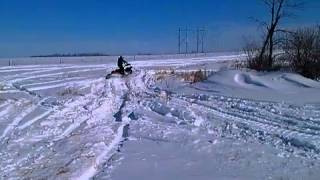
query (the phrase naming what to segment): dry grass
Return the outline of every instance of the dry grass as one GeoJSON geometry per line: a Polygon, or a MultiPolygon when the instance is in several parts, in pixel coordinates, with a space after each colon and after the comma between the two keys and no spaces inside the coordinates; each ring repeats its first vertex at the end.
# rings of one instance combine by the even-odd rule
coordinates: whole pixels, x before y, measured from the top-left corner
{"type": "Polygon", "coordinates": [[[59,93],[60,96],[70,96],[68,95],[75,96],[82,95],[78,90],[77,88],[73,87],[68,87],[66,88],[59,93]]]}
{"type": "Polygon", "coordinates": [[[201,70],[186,72],[184,72],[179,76],[183,79],[181,80],[187,81],[193,83],[201,82],[205,80],[207,80],[208,76],[207,71],[202,70],[200,69],[201,70]]]}
{"type": "Polygon", "coordinates": [[[163,80],[170,76],[173,76],[183,81],[194,83],[201,82],[207,79],[208,77],[212,72],[212,71],[203,70],[201,69],[197,70],[183,71],[176,71],[171,69],[169,70],[162,70],[157,72],[156,75],[156,80],[163,80]]]}
{"type": "Polygon", "coordinates": [[[174,75],[175,73],[176,72],[172,69],[168,70],[161,70],[156,72],[155,77],[156,75],[156,80],[159,81],[159,80],[163,80],[170,75],[174,75]]]}
{"type": "Polygon", "coordinates": [[[235,69],[242,69],[247,67],[247,62],[242,60],[236,60],[232,65],[231,67],[235,69]]]}

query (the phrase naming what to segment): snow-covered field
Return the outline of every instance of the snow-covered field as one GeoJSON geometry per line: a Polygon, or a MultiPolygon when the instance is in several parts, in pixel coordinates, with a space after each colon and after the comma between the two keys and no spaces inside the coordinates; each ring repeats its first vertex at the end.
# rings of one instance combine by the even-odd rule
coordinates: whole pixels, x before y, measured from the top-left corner
{"type": "Polygon", "coordinates": [[[244,70],[232,70],[231,66],[234,61],[244,58],[239,55],[207,55],[200,57],[166,57],[138,58],[131,63],[135,67],[134,74],[124,78],[116,76],[105,81],[104,75],[116,66],[115,59],[100,60],[93,63],[71,61],[67,64],[41,63],[34,65],[4,66],[0,67],[0,179],[113,179],[117,180],[130,179],[279,179],[320,179],[320,82],[313,81],[294,74],[282,72],[272,73],[260,73],[244,70]],[[208,80],[196,83],[191,83],[181,80],[182,76],[188,76],[188,72],[200,69],[207,70],[208,80]]]}

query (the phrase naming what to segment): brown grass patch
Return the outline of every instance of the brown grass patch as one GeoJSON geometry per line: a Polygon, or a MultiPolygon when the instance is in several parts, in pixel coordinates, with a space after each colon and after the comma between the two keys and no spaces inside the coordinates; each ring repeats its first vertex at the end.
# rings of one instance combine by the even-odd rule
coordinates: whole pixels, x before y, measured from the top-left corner
{"type": "Polygon", "coordinates": [[[176,77],[181,80],[184,81],[192,83],[203,82],[201,81],[207,80],[208,76],[213,73],[212,72],[212,71],[203,70],[201,69],[197,70],[183,71],[176,71],[171,69],[169,70],[163,70],[156,72],[156,80],[163,80],[170,76],[172,76],[176,77]]]}
{"type": "Polygon", "coordinates": [[[82,95],[77,88],[73,87],[68,87],[66,88],[59,93],[60,96],[66,96],[70,95],[75,96],[82,95]]]}

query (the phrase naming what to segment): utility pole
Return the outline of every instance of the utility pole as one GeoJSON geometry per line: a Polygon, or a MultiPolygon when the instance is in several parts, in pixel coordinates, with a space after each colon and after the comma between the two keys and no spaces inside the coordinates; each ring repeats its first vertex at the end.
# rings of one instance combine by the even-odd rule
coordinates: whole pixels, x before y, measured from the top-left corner
{"type": "Polygon", "coordinates": [[[178,51],[180,55],[181,52],[181,28],[179,28],[178,33],[178,51]]]}
{"type": "Polygon", "coordinates": [[[199,53],[199,33],[200,29],[198,27],[196,31],[196,36],[197,40],[196,41],[197,45],[196,43],[197,51],[195,52],[199,53]]]}
{"type": "Polygon", "coordinates": [[[186,52],[184,53],[188,54],[188,28],[186,25],[185,34],[185,47],[186,45],[185,50],[186,52]]]}
{"type": "Polygon", "coordinates": [[[205,37],[206,29],[204,28],[200,30],[201,32],[201,49],[202,51],[200,52],[204,53],[204,45],[205,37]]]}
{"type": "Polygon", "coordinates": [[[202,41],[201,39],[202,45],[202,53],[204,53],[204,31],[202,31],[202,41]]]}

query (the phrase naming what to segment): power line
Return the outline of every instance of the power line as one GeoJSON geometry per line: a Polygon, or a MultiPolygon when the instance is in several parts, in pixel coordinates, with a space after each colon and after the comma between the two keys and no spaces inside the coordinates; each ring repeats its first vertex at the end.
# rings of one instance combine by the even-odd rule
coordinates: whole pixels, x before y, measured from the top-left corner
{"type": "Polygon", "coordinates": [[[193,40],[190,42],[195,42],[196,44],[196,53],[199,53],[201,47],[201,52],[204,53],[205,43],[206,29],[204,28],[199,28],[199,27],[195,29],[189,29],[186,25],[185,29],[181,28],[178,29],[178,53],[180,54],[182,51],[182,47],[184,44],[185,48],[184,46],[185,53],[194,52],[191,47],[191,52],[190,50],[190,44],[189,46],[190,39],[194,39],[190,37],[190,34],[193,38],[195,33],[196,34],[195,41],[193,40]],[[184,38],[182,38],[181,34],[184,34],[184,38]]]}

